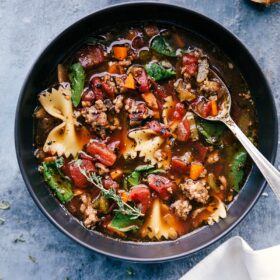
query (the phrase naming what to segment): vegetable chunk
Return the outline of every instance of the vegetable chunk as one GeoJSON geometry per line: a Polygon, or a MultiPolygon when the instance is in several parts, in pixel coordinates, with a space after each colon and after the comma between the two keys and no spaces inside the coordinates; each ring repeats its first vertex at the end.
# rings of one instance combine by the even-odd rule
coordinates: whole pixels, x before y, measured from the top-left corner
{"type": "Polygon", "coordinates": [[[66,203],[70,201],[73,197],[74,196],[71,183],[67,179],[62,177],[60,173],[60,169],[62,166],[62,159],[59,159],[52,162],[44,162],[42,165],[44,179],[45,181],[55,193],[58,198],[62,203],[66,203]]]}

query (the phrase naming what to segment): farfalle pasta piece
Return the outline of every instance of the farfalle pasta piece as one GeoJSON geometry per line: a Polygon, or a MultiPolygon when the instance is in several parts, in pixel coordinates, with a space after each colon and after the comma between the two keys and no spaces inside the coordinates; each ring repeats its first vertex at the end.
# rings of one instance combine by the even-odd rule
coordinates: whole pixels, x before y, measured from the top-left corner
{"type": "Polygon", "coordinates": [[[43,148],[43,151],[47,153],[56,154],[59,156],[65,155],[67,158],[71,155],[75,156],[78,152],[82,150],[83,146],[89,141],[89,135],[88,131],[84,128],[77,130],[75,126],[79,123],[73,115],[73,109],[71,99],[71,89],[69,83],[60,83],[57,89],[53,88],[50,90],[43,91],[39,96],[39,101],[44,109],[51,115],[56,118],[60,119],[62,121],[59,125],[52,129],[48,136],[43,148]]]}
{"type": "Polygon", "coordinates": [[[211,225],[215,223],[215,222],[219,222],[220,218],[226,218],[227,215],[226,208],[225,204],[217,197],[215,197],[215,201],[212,203],[214,204],[207,207],[215,207],[215,209],[213,213],[208,217],[207,221],[209,225],[211,225]]]}
{"type": "Polygon", "coordinates": [[[140,157],[144,157],[144,162],[149,162],[153,165],[158,165],[158,167],[164,167],[162,166],[167,164],[165,163],[164,165],[164,160],[160,161],[155,158],[155,153],[161,146],[164,142],[165,140],[150,128],[140,128],[142,129],[137,129],[131,130],[128,134],[129,137],[134,140],[136,144],[134,148],[135,151],[138,152],[140,157]]]}
{"type": "Polygon", "coordinates": [[[171,120],[169,119],[172,112],[173,112],[176,105],[176,103],[173,98],[172,96],[169,96],[165,98],[165,102],[163,105],[162,117],[165,125],[169,127],[171,132],[173,133],[176,129],[179,123],[179,121],[177,120],[171,120]]]}
{"type": "Polygon", "coordinates": [[[130,139],[127,137],[124,142],[124,147],[122,153],[124,158],[127,159],[133,159],[137,157],[137,151],[135,149],[135,142],[130,139]]]}
{"type": "Polygon", "coordinates": [[[128,131],[126,126],[125,125],[122,135],[122,139],[123,147],[121,151],[122,154],[125,159],[135,159],[137,156],[137,152],[135,149],[135,145],[136,147],[135,141],[134,141],[128,137],[128,131]]]}
{"type": "Polygon", "coordinates": [[[187,233],[184,225],[181,221],[176,218],[174,214],[170,213],[169,207],[160,200],[157,197],[153,202],[151,209],[150,215],[148,215],[140,231],[141,236],[144,238],[156,239],[159,240],[163,238],[166,239],[176,239],[180,235],[187,233]]]}

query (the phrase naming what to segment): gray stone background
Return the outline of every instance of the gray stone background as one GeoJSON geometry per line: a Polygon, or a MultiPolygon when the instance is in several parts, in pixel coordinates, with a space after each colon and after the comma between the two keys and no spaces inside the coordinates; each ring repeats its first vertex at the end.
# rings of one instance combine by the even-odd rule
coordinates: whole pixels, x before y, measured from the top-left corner
{"type": "MultiPolygon", "coordinates": [[[[130,279],[177,279],[186,272],[222,242],[231,236],[240,235],[255,249],[265,248],[280,243],[280,205],[268,187],[257,204],[245,219],[224,239],[208,248],[185,259],[162,264],[145,265],[141,264],[132,264],[114,260],[92,252],[82,247],[59,232],[41,213],[35,205],[28,193],[23,181],[17,164],[14,147],[14,118],[17,99],[24,79],[35,59],[47,44],[64,29],[82,17],[100,8],[123,1],[97,0],[28,0],[24,1],[14,0],[0,0],[0,137],[1,141],[0,150],[0,200],[8,200],[11,204],[10,210],[0,210],[0,217],[6,220],[4,224],[0,225],[0,279],[130,279]],[[20,236],[22,241],[18,240],[20,236]]],[[[267,76],[273,91],[278,108],[280,104],[280,63],[279,59],[280,41],[280,4],[265,8],[253,5],[247,0],[170,0],[169,2],[181,5],[202,13],[219,22],[239,37],[249,49],[261,66],[267,76]]],[[[278,155],[276,165],[280,167],[280,159],[278,155]]]]}

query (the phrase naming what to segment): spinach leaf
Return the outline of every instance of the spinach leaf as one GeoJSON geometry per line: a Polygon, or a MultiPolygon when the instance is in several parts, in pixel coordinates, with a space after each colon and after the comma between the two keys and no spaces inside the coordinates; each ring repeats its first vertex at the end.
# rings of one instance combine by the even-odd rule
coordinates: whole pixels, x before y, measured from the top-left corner
{"type": "Polygon", "coordinates": [[[206,142],[213,145],[218,144],[219,139],[223,133],[226,127],[224,124],[216,122],[211,122],[200,119],[197,119],[196,125],[198,130],[204,137],[206,142]]]}
{"type": "Polygon", "coordinates": [[[163,55],[172,57],[176,57],[176,52],[170,45],[163,36],[159,35],[160,36],[156,36],[152,41],[151,45],[151,49],[152,49],[158,53],[163,55]]]}
{"type": "Polygon", "coordinates": [[[149,76],[153,78],[156,82],[157,81],[170,78],[177,74],[176,73],[172,68],[165,68],[161,63],[157,62],[153,62],[146,65],[145,68],[149,76]]]}
{"type": "Polygon", "coordinates": [[[50,162],[45,162],[42,164],[44,180],[55,193],[58,198],[62,203],[66,203],[70,201],[73,197],[72,185],[71,185],[70,181],[60,175],[61,160],[57,159],[56,161],[50,162]]]}
{"type": "Polygon", "coordinates": [[[153,165],[141,165],[137,167],[136,167],[134,171],[125,178],[123,182],[124,187],[127,191],[128,188],[139,184],[140,182],[141,173],[144,172],[149,171],[155,168],[154,167],[153,165]]]}
{"type": "Polygon", "coordinates": [[[139,165],[141,166],[137,166],[135,169],[135,171],[142,172],[147,171],[155,168],[154,167],[153,165],[139,165]]]}
{"type": "Polygon", "coordinates": [[[140,172],[134,171],[124,179],[124,187],[127,191],[128,187],[129,187],[137,185],[140,183],[140,172]]]}
{"type": "Polygon", "coordinates": [[[244,171],[243,169],[245,165],[247,158],[247,154],[243,149],[238,152],[235,155],[231,163],[230,167],[229,176],[229,180],[231,184],[232,186],[233,184],[233,188],[237,193],[240,190],[239,185],[243,179],[244,175],[244,171]]]}
{"type": "Polygon", "coordinates": [[[85,77],[85,72],[81,64],[79,63],[75,63],[77,64],[73,64],[70,69],[71,72],[69,76],[71,83],[72,102],[75,107],[76,107],[79,105],[84,87],[85,77]]]}
{"type": "Polygon", "coordinates": [[[146,172],[145,173],[146,176],[150,174],[163,173],[166,171],[163,169],[152,169],[154,170],[150,170],[146,172]]]}
{"type": "Polygon", "coordinates": [[[131,219],[131,217],[127,215],[125,215],[119,212],[118,211],[111,222],[111,227],[112,227],[122,232],[127,232],[133,230],[138,230],[139,228],[140,222],[139,220],[131,219]]]}

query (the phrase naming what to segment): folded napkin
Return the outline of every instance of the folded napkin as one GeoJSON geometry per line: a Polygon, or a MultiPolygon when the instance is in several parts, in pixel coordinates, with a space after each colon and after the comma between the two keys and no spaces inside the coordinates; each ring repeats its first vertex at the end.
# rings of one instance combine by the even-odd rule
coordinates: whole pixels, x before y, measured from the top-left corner
{"type": "Polygon", "coordinates": [[[257,280],[280,280],[280,245],[262,250],[255,251],[240,237],[233,237],[221,245],[200,262],[179,280],[257,280]]]}

